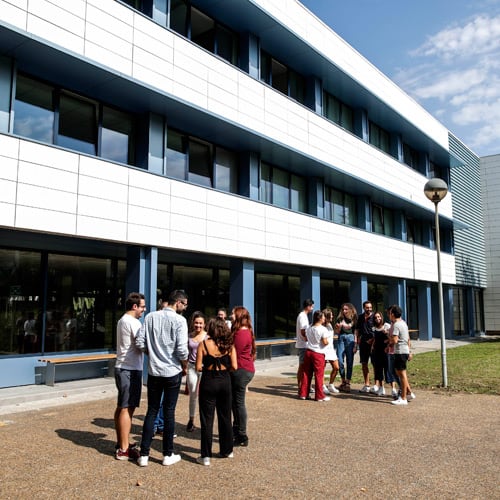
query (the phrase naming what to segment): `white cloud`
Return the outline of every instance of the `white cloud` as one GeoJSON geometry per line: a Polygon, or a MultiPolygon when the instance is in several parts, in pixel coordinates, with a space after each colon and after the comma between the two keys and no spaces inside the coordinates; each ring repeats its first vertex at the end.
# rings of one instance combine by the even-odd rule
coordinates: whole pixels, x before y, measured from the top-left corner
{"type": "Polygon", "coordinates": [[[446,59],[455,58],[457,57],[462,59],[480,54],[486,53],[500,49],[500,15],[495,17],[489,17],[485,15],[479,15],[463,26],[456,26],[447,28],[428,38],[427,42],[412,52],[413,56],[425,56],[423,57],[435,56],[446,59]]]}

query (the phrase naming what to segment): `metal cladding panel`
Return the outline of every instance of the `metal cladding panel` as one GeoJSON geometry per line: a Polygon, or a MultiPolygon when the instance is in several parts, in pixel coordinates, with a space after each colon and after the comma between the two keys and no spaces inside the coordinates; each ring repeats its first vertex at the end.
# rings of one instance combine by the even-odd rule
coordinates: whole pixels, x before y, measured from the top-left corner
{"type": "Polygon", "coordinates": [[[449,149],[454,161],[450,170],[451,186],[453,194],[453,218],[460,222],[466,223],[467,229],[454,229],[454,241],[457,285],[471,286],[485,289],[487,282],[485,244],[481,189],[480,166],[480,158],[450,133],[449,138],[449,149]]]}

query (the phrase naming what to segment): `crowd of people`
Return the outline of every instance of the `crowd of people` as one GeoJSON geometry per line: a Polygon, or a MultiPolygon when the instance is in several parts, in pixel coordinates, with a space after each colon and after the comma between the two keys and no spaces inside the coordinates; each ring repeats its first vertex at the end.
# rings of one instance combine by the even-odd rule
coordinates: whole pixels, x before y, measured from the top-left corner
{"type": "Polygon", "coordinates": [[[402,308],[395,304],[387,309],[388,322],[384,322],[384,314],[379,311],[373,312],[373,304],[368,300],[362,304],[363,313],[358,316],[355,306],[350,303],[342,303],[334,325],[332,325],[333,313],[331,309],[317,310],[313,311],[315,302],[311,299],[306,299],[296,321],[296,347],[298,352],[299,362],[297,373],[298,395],[301,400],[308,399],[311,393],[312,381],[314,376],[314,399],[322,403],[330,400],[329,395],[341,392],[350,393],[355,354],[359,351],[359,359],[362,369],[363,385],[359,392],[382,396],[386,394],[384,384],[390,384],[393,405],[405,405],[417,396],[412,392],[407,375],[407,363],[411,358],[411,345],[408,327],[402,316],[402,308]],[[324,383],[325,370],[329,363],[331,367],[328,386],[324,383]],[[370,360],[373,366],[374,385],[370,385],[370,360]],[[341,381],[339,386],[335,387],[335,377],[340,374],[341,381]],[[309,316],[312,312],[312,322],[309,324],[309,316]]]}
{"type": "Polygon", "coordinates": [[[246,398],[247,387],[255,373],[254,363],[256,355],[255,337],[249,311],[243,306],[234,307],[229,320],[225,309],[219,309],[216,317],[207,319],[201,311],[195,311],[190,318],[189,325],[183,314],[188,306],[188,295],[182,290],[174,290],[162,304],[162,308],[146,315],[142,324],[139,320],[146,310],[145,297],[139,293],[130,293],[126,300],[126,312],[117,323],[117,359],[115,369],[115,379],[118,393],[115,423],[117,438],[115,458],[119,460],[135,460],[140,467],[148,466],[153,437],[161,428],[163,465],[170,466],[182,460],[174,449],[175,414],[182,378],[186,376],[187,391],[189,395],[189,418],[186,428],[187,433],[196,430],[195,421],[197,403],[200,416],[200,455],[196,462],[206,466],[211,463],[214,419],[217,413],[220,458],[233,458],[233,446],[248,446],[246,398]],[[147,356],[147,409],[139,448],[129,442],[133,414],[140,403],[143,379],[144,352],[147,356]]]}

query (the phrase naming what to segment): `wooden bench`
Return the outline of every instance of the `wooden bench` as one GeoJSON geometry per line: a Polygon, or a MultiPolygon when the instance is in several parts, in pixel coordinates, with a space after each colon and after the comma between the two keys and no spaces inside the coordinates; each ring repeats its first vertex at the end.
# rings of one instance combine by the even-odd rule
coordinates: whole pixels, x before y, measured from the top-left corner
{"type": "Polygon", "coordinates": [[[260,347],[262,348],[263,354],[260,359],[272,359],[272,347],[279,345],[295,345],[296,340],[294,339],[273,338],[275,339],[266,339],[256,340],[256,347],[258,352],[260,347]]]}
{"type": "Polygon", "coordinates": [[[55,383],[55,371],[56,365],[90,362],[99,362],[108,361],[107,372],[108,376],[113,376],[116,358],[116,354],[112,353],[106,353],[104,354],[97,354],[81,355],[62,357],[47,357],[41,358],[37,361],[46,363],[45,384],[53,387],[55,383]]]}

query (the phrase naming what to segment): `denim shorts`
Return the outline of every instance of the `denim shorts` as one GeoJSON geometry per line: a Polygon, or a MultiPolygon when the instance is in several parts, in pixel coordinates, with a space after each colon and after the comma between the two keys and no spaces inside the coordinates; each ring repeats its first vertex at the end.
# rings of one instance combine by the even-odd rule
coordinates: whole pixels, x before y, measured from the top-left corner
{"type": "Polygon", "coordinates": [[[139,407],[140,403],[142,388],[142,370],[130,370],[118,368],[115,368],[115,381],[118,392],[118,399],[117,406],[120,408],[135,408],[139,407]]]}

